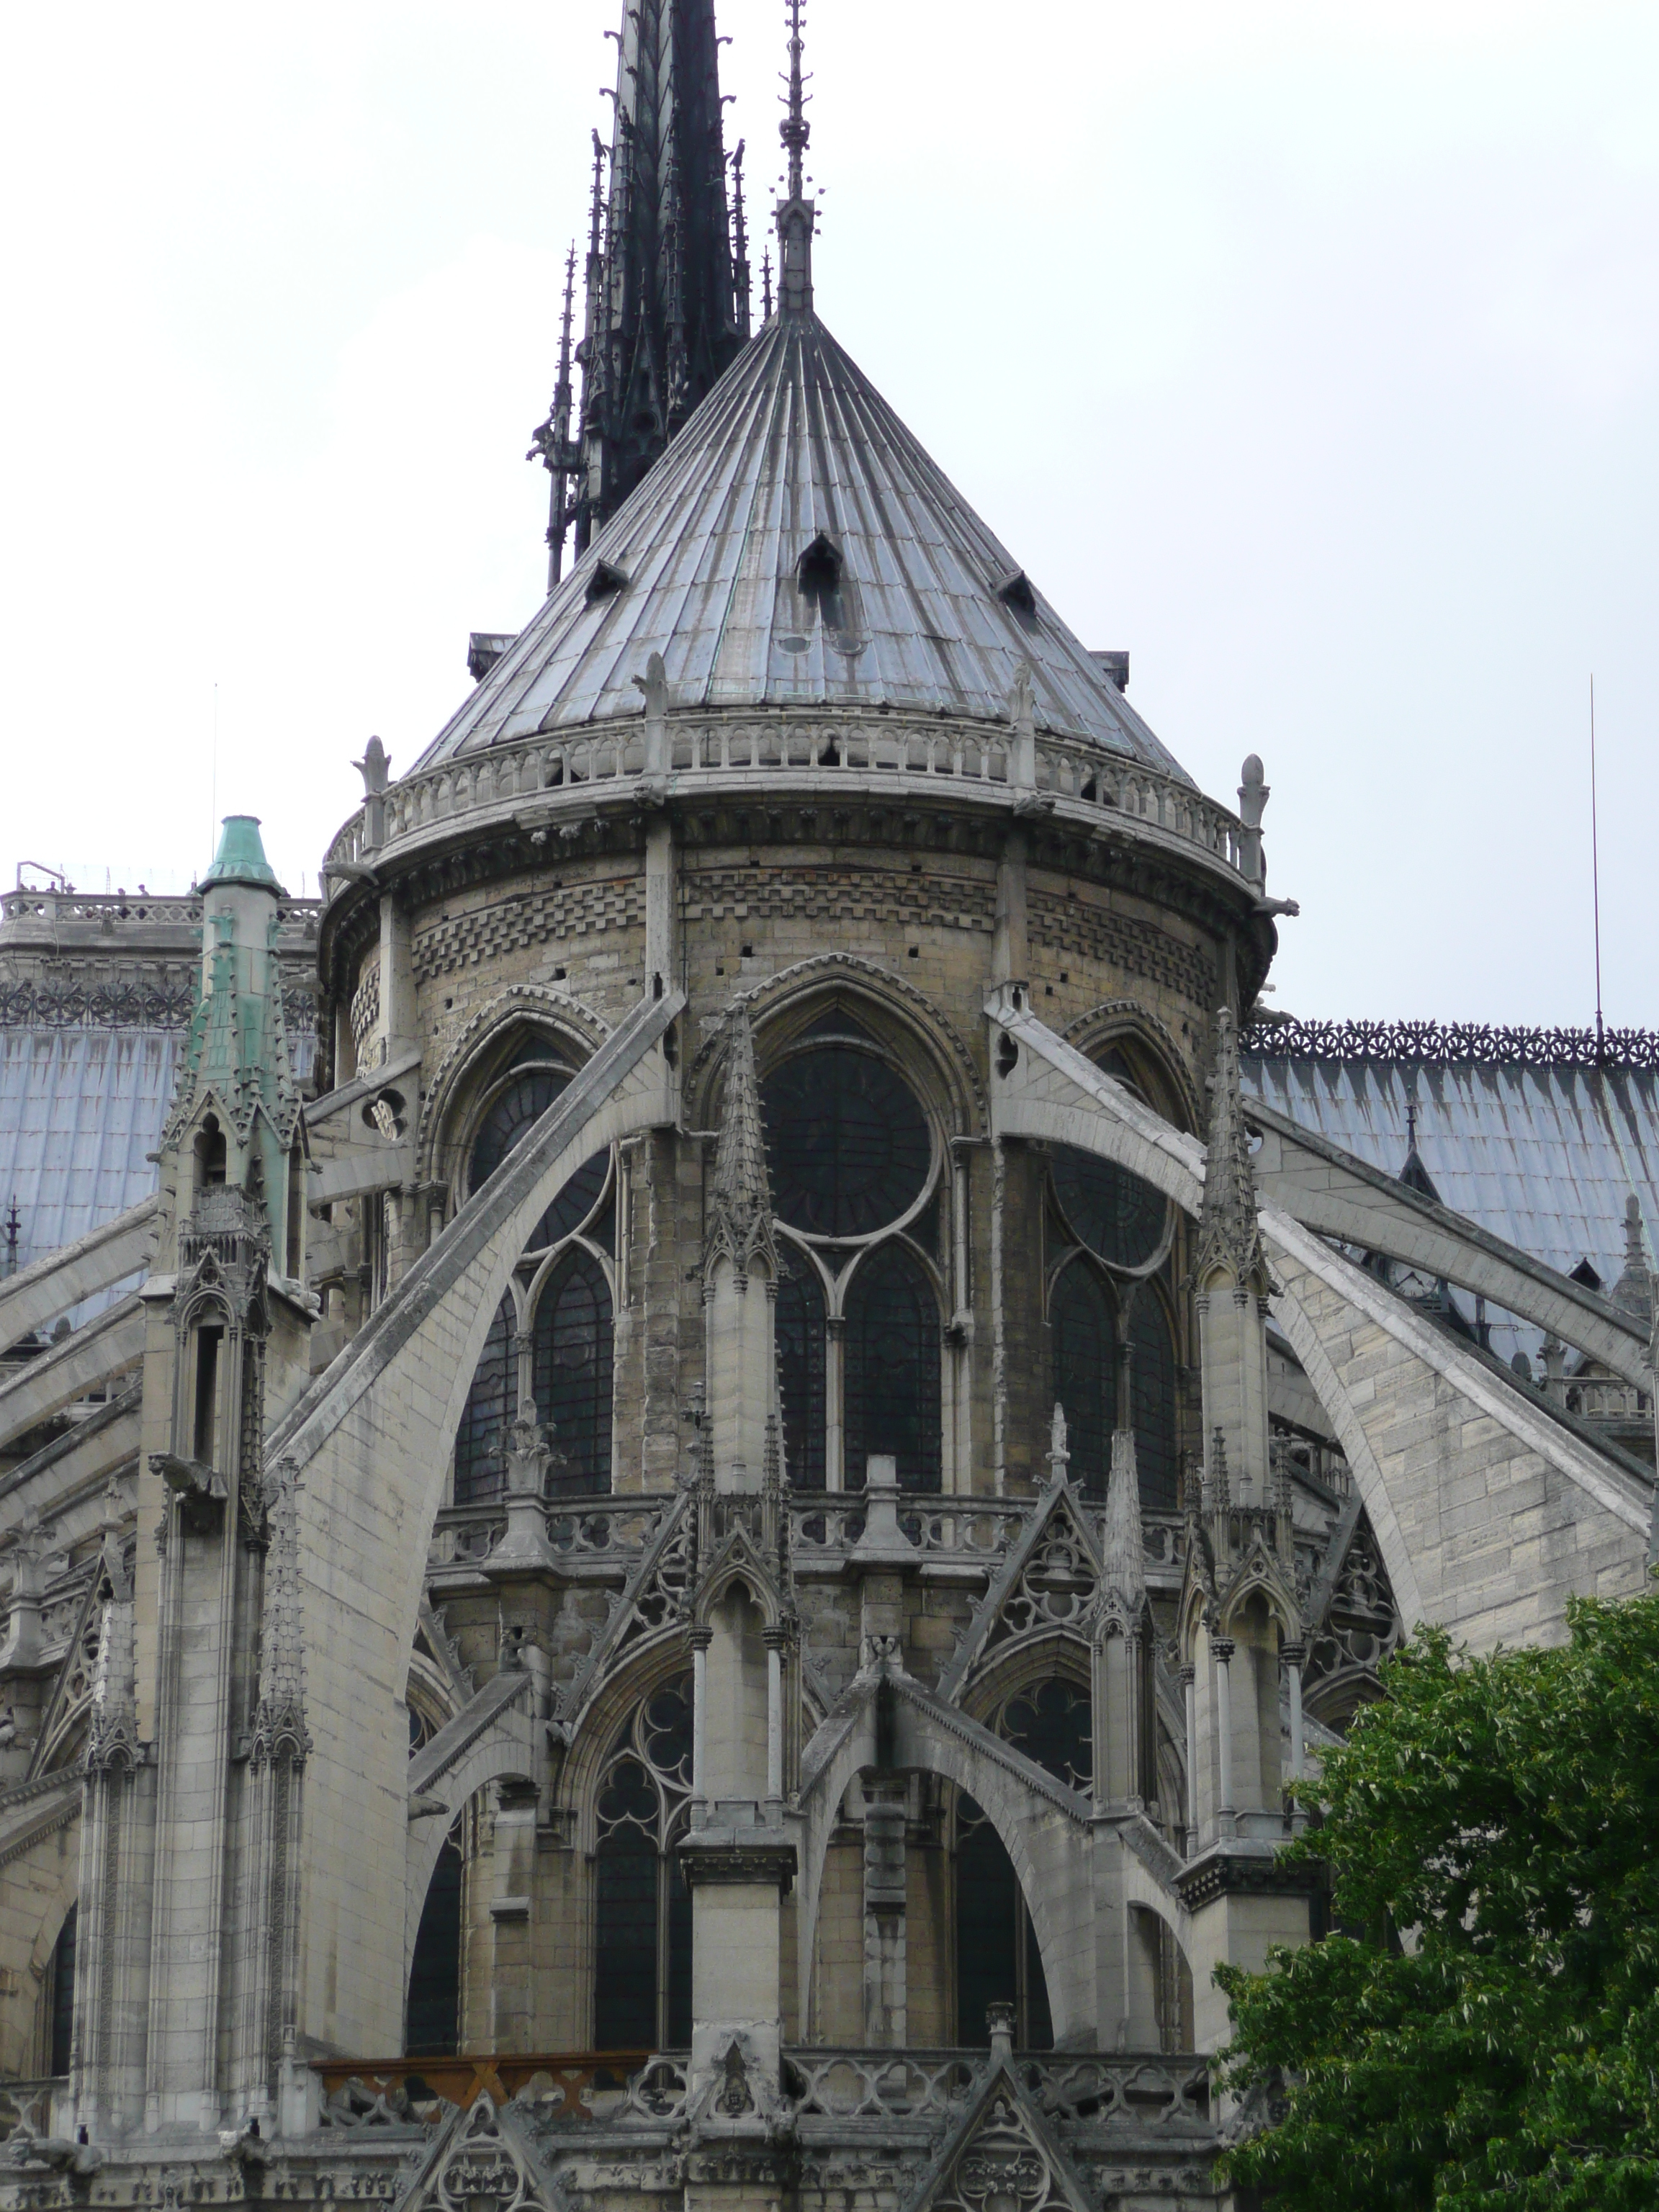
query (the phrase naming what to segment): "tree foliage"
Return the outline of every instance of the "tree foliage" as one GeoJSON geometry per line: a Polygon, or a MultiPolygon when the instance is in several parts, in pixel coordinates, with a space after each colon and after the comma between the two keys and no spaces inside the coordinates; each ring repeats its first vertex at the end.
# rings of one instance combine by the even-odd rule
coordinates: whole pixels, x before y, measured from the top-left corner
{"type": "Polygon", "coordinates": [[[1282,2116],[1231,2154],[1231,2179],[1261,2190],[1275,2212],[1627,2212],[1659,2205],[1659,1595],[1620,1603],[1576,1602],[1565,1647],[1469,1656],[1441,1631],[1421,1631],[1384,1669],[1382,1701],[1364,1710],[1305,1795],[1324,1817],[1285,1855],[1328,1867],[1336,1932],[1304,1949],[1274,1951],[1265,1975],[1219,1968],[1235,2027],[1223,2074],[1236,2094],[1255,2092],[1282,2116]]]}

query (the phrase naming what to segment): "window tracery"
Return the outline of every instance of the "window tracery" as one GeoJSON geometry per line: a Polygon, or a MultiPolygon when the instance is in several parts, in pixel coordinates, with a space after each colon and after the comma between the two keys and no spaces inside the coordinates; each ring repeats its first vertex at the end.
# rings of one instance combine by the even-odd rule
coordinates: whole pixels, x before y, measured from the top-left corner
{"type": "Polygon", "coordinates": [[[1105,1498],[1112,1431],[1121,1424],[1133,1429],[1142,1505],[1148,1510],[1172,1510],[1176,1500],[1177,1419],[1174,1337],[1160,1280],[1169,1273],[1175,1231],[1175,1211],[1159,1192],[1111,1163],[1066,1146],[1055,1146],[1050,1159],[1049,1228],[1059,1253],[1050,1273],[1049,1316],[1052,1394],[1066,1411],[1072,1480],[1091,1498],[1105,1498]]]}
{"type": "Polygon", "coordinates": [[[619,1732],[599,1782],[596,1808],[594,2047],[617,2051],[684,2048],[690,2040],[691,1899],[674,1851],[685,1824],[691,1790],[692,1692],[690,1674],[667,1683],[639,1705],[619,1732]]]}
{"type": "MultiPolygon", "coordinates": [[[[546,1484],[548,1496],[567,1499],[609,1491],[611,1477],[617,1177],[612,1152],[608,1148],[591,1157],[564,1184],[538,1223],[491,1327],[457,1432],[454,1498],[458,1505],[497,1496],[504,1486],[506,1436],[525,1396],[533,1402],[535,1422],[550,1429],[553,1452],[546,1484]]],[[[488,1117],[474,1147],[474,1168],[489,1157],[478,1148],[495,1140],[488,1117]]],[[[516,1121],[515,1144],[534,1121],[532,1115],[516,1121]]],[[[548,1071],[530,1071],[538,1084],[548,1071]]]]}
{"type": "Polygon", "coordinates": [[[939,1262],[942,1149],[918,1093],[858,1017],[837,1005],[810,1025],[761,1083],[761,1102],[772,1196],[788,1267],[776,1301],[776,1327],[787,1473],[796,1488],[862,1487],[868,1457],[879,1453],[895,1457],[902,1489],[937,1492],[943,1485],[942,1316],[939,1262]]]}

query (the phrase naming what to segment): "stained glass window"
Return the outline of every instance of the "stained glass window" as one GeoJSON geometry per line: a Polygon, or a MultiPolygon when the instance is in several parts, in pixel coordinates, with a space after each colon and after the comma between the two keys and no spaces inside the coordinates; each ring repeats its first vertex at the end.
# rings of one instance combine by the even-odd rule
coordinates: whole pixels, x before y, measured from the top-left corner
{"type": "Polygon", "coordinates": [[[1005,1707],[1000,1733],[1014,1747],[1068,1786],[1087,1792],[1092,1772],[1092,1739],[1091,1703],[1087,1692],[1060,1678],[1052,1678],[1017,1693],[1005,1707]]]}
{"type": "Polygon", "coordinates": [[[956,1875],[956,1930],[958,2045],[985,2049],[989,2042],[987,2013],[994,2002],[1014,2007],[1016,2045],[1025,2051],[1052,2048],[1054,2034],[1040,1951],[1013,1864],[994,1826],[974,1801],[964,1795],[958,1800],[956,1875]]]}
{"type": "Polygon", "coordinates": [[[823,1489],[825,1480],[826,1320],[822,1287],[811,1263],[798,1253],[787,1255],[787,1273],[780,1285],[775,1310],[786,1471],[791,1486],[802,1490],[823,1489]]]}
{"type": "Polygon", "coordinates": [[[570,1250],[554,1269],[538,1299],[532,1328],[532,1387],[539,1419],[550,1426],[556,1458],[549,1471],[548,1489],[552,1496],[582,1496],[608,1491],[611,1483],[612,1303],[603,1270],[595,1257],[578,1247],[570,1250]]]}
{"type": "Polygon", "coordinates": [[[78,1906],[72,1903],[63,1923],[52,1952],[50,1965],[50,2027],[49,2073],[54,2076],[64,2076],[70,2073],[73,2036],[78,1906]]]}
{"type": "Polygon", "coordinates": [[[1137,1466],[1142,1505],[1146,1509],[1173,1510],[1176,1503],[1177,1474],[1176,1369],[1170,1329],[1163,1307],[1147,1285],[1135,1298],[1127,1331],[1132,1352],[1131,1382],[1132,1424],[1135,1432],[1137,1466]]]}
{"type": "Polygon", "coordinates": [[[1079,1256],[1065,1267],[1055,1284],[1050,1304],[1053,1395],[1063,1408],[1067,1426],[1070,1479],[1086,1496],[1104,1499],[1109,1465],[1110,1439],[1115,1419],[1115,1338],[1110,1297],[1092,1264],[1079,1256]]]}
{"type": "Polygon", "coordinates": [[[629,2051],[685,2047],[690,2039],[691,1907],[690,1893],[673,1854],[690,1785],[692,1715],[690,1677],[666,1685],[635,1711],[618,1736],[597,1807],[595,2045],[601,2050],[629,2051]]]}
{"type": "Polygon", "coordinates": [[[923,1193],[932,1164],[932,1146],[927,1121],[913,1093],[881,1059],[852,1044],[827,1044],[797,1054],[769,1075],[762,1087],[762,1103],[775,1207],[779,1218],[807,1235],[851,1239],[872,1234],[902,1217],[923,1193]]]}
{"type": "Polygon", "coordinates": [[[412,2057],[452,2056],[459,2048],[460,1937],[464,1863],[458,1823],[443,1844],[427,1893],[412,1957],[406,2016],[404,2054],[412,2057]]]}
{"type": "MultiPolygon", "coordinates": [[[[592,1213],[605,1189],[610,1171],[610,1155],[608,1148],[592,1156],[568,1180],[541,1218],[526,1249],[530,1252],[545,1249],[582,1227],[592,1213]]],[[[594,1240],[609,1249],[612,1238],[604,1232],[609,1224],[593,1224],[594,1240]]]]}
{"type": "Polygon", "coordinates": [[[476,1193],[569,1083],[568,1074],[551,1067],[534,1067],[514,1076],[490,1104],[475,1137],[470,1163],[469,1189],[476,1193]]]}
{"type": "Polygon", "coordinates": [[[1130,1270],[1143,1267],[1154,1258],[1164,1238],[1169,1203],[1155,1188],[1104,1158],[1069,1146],[1056,1146],[1053,1155],[1052,1173],[1055,1194],[1063,1215],[1077,1240],[1108,1263],[1130,1270]]]}
{"type": "Polygon", "coordinates": [[[455,1503],[462,1504],[495,1496],[503,1486],[505,1469],[502,1455],[507,1427],[516,1407],[516,1376],[514,1351],[514,1309],[511,1297],[503,1298],[490,1328],[458,1430],[455,1450],[455,1503]]]}
{"type": "Polygon", "coordinates": [[[941,1486],[940,1320],[936,1297],[919,1264],[897,1244],[881,1246],[860,1265],[845,1302],[845,1487],[862,1489],[867,1457],[874,1453],[895,1456],[901,1489],[919,1492],[938,1492],[941,1486]]]}

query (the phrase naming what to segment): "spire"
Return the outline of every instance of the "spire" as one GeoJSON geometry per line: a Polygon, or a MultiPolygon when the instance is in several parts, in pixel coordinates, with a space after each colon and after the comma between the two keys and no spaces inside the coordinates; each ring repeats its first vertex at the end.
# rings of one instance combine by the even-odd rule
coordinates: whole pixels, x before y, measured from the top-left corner
{"type": "Polygon", "coordinates": [[[775,1244],[751,1032],[747,1007],[739,1005],[732,1018],[728,1063],[705,1243],[704,1281],[710,1281],[718,1260],[731,1260],[738,1276],[747,1279],[757,1259],[764,1262],[770,1282],[777,1282],[781,1268],[775,1244]]]}
{"type": "Polygon", "coordinates": [[[608,154],[596,131],[584,335],[577,355],[583,370],[580,422],[569,467],[578,554],[633,489],[735,356],[746,324],[746,291],[740,301],[727,203],[713,0],[626,0],[619,38],[613,133],[608,154]]]}
{"type": "Polygon", "coordinates": [[[572,337],[575,250],[573,243],[568,253],[562,317],[560,356],[552,401],[548,417],[536,428],[526,459],[540,458],[552,479],[546,540],[549,550],[548,588],[550,594],[561,579],[564,542],[572,514],[570,490],[579,471],[580,456],[571,440],[573,402],[572,368],[572,337]]]}
{"type": "Polygon", "coordinates": [[[1243,1105],[1236,1026],[1230,1008],[1219,1011],[1216,1070],[1211,1080],[1211,1115],[1196,1273],[1200,1288],[1214,1273],[1230,1276],[1239,1289],[1253,1282],[1260,1289],[1265,1279],[1265,1262],[1258,1222],[1256,1194],[1243,1105]]]}
{"type": "Polygon", "coordinates": [[[738,333],[745,341],[750,334],[750,277],[743,177],[745,142],[741,139],[732,158],[732,259],[734,298],[738,333]]]}
{"type": "Polygon", "coordinates": [[[789,68],[787,79],[786,116],[779,132],[788,157],[787,196],[776,207],[776,224],[780,243],[779,309],[783,316],[798,316],[811,313],[813,302],[811,249],[816,219],[816,205],[805,196],[804,155],[810,140],[810,127],[804,112],[806,100],[802,71],[801,0],[788,0],[790,15],[789,68]]]}

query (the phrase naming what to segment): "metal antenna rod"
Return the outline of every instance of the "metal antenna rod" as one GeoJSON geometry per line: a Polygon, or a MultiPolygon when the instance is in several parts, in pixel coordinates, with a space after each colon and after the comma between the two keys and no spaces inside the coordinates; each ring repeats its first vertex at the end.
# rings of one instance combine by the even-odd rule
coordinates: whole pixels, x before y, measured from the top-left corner
{"type": "Polygon", "coordinates": [[[1595,952],[1595,1016],[1598,1064],[1601,1059],[1603,1048],[1603,1017],[1599,903],[1599,845],[1594,675],[1592,672],[1589,681],[1589,726],[1594,945],[1595,952]]]}

